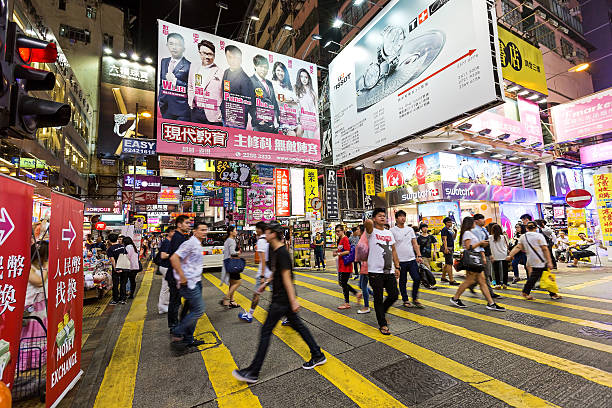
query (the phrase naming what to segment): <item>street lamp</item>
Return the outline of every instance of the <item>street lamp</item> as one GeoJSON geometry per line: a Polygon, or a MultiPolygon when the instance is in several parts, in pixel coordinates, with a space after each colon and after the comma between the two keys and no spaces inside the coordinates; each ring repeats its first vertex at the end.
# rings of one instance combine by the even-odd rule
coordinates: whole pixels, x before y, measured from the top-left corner
{"type": "Polygon", "coordinates": [[[226,10],[228,9],[228,5],[226,3],[219,1],[216,4],[216,5],[219,9],[217,20],[216,22],[214,34],[216,35],[220,18],[220,17],[222,10],[226,10]]]}
{"type": "Polygon", "coordinates": [[[349,23],[344,22],[343,20],[338,17],[336,17],[333,22],[332,25],[333,28],[341,28],[343,25],[347,25],[354,28],[360,28],[360,27],[353,25],[349,23]]]}
{"type": "Polygon", "coordinates": [[[548,81],[558,76],[574,72],[580,72],[584,71],[590,67],[590,63],[589,62],[585,62],[574,66],[568,69],[567,72],[564,71],[556,74],[546,79],[548,81]]]}
{"type": "Polygon", "coordinates": [[[248,37],[250,26],[252,21],[259,21],[259,17],[254,15],[252,15],[249,17],[249,21],[248,23],[246,32],[245,37],[245,43],[248,43],[248,37]]]}
{"type": "Polygon", "coordinates": [[[316,41],[323,39],[321,38],[323,37],[318,34],[312,34],[311,36],[311,40],[307,48],[303,54],[301,59],[304,59],[309,50],[315,40],[316,41]]]}
{"type": "MultiPolygon", "coordinates": [[[[282,28],[287,31],[290,32],[293,30],[293,27],[287,24],[284,24],[282,28]]],[[[275,51],[278,51],[278,48],[280,44],[280,42],[283,37],[282,33],[281,35],[280,35],[275,48],[275,51]]]]}
{"type": "Polygon", "coordinates": [[[353,6],[359,6],[365,2],[366,2],[372,5],[382,9],[384,7],[377,4],[378,3],[368,0],[354,0],[353,6]]]}

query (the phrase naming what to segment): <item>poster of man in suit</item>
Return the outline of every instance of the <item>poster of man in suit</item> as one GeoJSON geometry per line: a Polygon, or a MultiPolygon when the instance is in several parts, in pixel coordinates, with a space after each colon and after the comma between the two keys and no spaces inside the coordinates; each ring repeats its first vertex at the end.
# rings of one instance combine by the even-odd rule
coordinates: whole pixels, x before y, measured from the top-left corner
{"type": "Polygon", "coordinates": [[[189,106],[187,99],[187,91],[188,79],[191,63],[183,56],[185,51],[185,39],[178,33],[170,33],[166,40],[167,46],[170,56],[162,59],[160,65],[160,79],[159,108],[164,119],[171,119],[189,121],[191,116],[189,106]]]}

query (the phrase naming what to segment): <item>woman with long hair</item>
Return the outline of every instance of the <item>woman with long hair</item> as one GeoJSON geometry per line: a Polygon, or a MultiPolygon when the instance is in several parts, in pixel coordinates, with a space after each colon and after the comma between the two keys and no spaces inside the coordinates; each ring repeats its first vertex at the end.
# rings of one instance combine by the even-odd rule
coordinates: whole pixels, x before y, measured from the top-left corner
{"type": "Polygon", "coordinates": [[[508,281],[508,264],[506,260],[508,252],[508,247],[509,243],[506,235],[499,224],[493,224],[491,231],[492,240],[490,243],[491,252],[493,257],[493,267],[494,275],[493,284],[495,289],[507,289],[508,281]]]}
{"type": "Polygon", "coordinates": [[[298,70],[295,87],[295,92],[299,100],[300,106],[300,123],[303,129],[303,135],[307,138],[315,138],[318,127],[318,121],[317,117],[318,107],[316,92],[313,87],[312,79],[307,70],[302,68],[298,70]]]}
{"type": "Polygon", "coordinates": [[[299,100],[293,89],[290,78],[289,71],[282,62],[278,61],[274,63],[272,73],[272,82],[276,99],[280,110],[279,123],[279,132],[291,136],[302,136],[303,132],[302,128],[298,121],[299,111],[299,100]]]}
{"type": "MultiPolygon", "coordinates": [[[[222,305],[229,308],[236,308],[240,306],[233,299],[235,292],[241,283],[240,272],[227,272],[224,264],[222,267],[222,281],[226,281],[229,274],[229,288],[227,293],[221,302],[222,305]]],[[[223,256],[224,260],[233,257],[238,257],[240,254],[236,241],[237,231],[235,226],[228,226],[226,239],[224,243],[223,256]]]]}
{"type": "Polygon", "coordinates": [[[131,237],[123,237],[123,244],[126,250],[128,258],[130,261],[130,271],[128,272],[129,286],[130,286],[128,299],[133,299],[136,289],[136,276],[140,269],[139,264],[139,258],[137,249],[131,237]]]}
{"type": "Polygon", "coordinates": [[[343,258],[345,255],[349,255],[351,248],[349,240],[345,233],[344,227],[342,224],[338,224],[335,229],[335,233],[337,238],[337,248],[333,253],[334,257],[337,257],[337,261],[338,281],[343,291],[344,299],[344,303],[337,308],[341,310],[348,309],[351,307],[349,300],[349,292],[357,296],[358,301],[360,301],[362,294],[348,284],[350,278],[353,271],[353,267],[352,262],[346,264],[343,258]]]}
{"type": "MultiPolygon", "coordinates": [[[[449,300],[452,304],[458,307],[463,308],[467,307],[460,299],[461,294],[474,283],[478,283],[482,293],[488,302],[486,308],[490,310],[499,311],[505,311],[505,309],[494,302],[488,289],[485,276],[483,270],[471,270],[466,268],[466,278],[457,289],[456,294],[449,300]]],[[[473,217],[468,216],[463,219],[460,234],[460,241],[464,249],[473,251],[479,254],[482,258],[482,264],[485,265],[484,251],[484,247],[489,244],[486,240],[480,241],[475,234],[471,231],[475,225],[473,217]]]]}

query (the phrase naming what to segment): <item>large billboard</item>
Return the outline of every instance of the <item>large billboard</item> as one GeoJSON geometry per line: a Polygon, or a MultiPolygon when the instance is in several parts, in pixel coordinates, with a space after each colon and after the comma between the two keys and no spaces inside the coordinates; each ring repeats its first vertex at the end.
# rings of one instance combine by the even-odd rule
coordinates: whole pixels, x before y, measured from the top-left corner
{"type": "Polygon", "coordinates": [[[199,31],[158,20],[158,75],[157,128],[158,152],[164,153],[265,162],[306,164],[320,161],[320,134],[318,108],[317,68],[314,64],[199,31]]]}
{"type": "Polygon", "coordinates": [[[426,0],[404,1],[393,0],[379,14],[330,64],[330,102],[333,137],[334,164],[340,164],[423,131],[448,122],[465,114],[476,112],[501,101],[501,70],[497,50],[498,46],[493,6],[487,2],[479,0],[426,0]]]}
{"type": "Polygon", "coordinates": [[[138,136],[147,139],[154,139],[154,119],[143,116],[142,112],[152,112],[155,106],[155,67],[126,59],[116,58],[112,56],[103,56],[101,67],[99,132],[97,140],[97,156],[109,158],[121,156],[124,138],[135,138],[138,130],[138,136]],[[136,116],[137,109],[140,114],[137,130],[136,116]]]}

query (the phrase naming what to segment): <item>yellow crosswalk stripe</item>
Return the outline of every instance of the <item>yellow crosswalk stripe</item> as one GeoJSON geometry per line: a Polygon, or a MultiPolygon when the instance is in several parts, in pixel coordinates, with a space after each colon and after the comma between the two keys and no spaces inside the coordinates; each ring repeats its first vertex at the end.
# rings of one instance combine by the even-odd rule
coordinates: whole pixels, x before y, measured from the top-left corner
{"type": "MultiPolygon", "coordinates": [[[[224,408],[243,407],[248,408],[253,407],[261,407],[260,401],[252,392],[246,383],[238,381],[231,375],[231,371],[238,368],[228,348],[222,343],[216,347],[205,348],[206,345],[200,347],[200,353],[204,361],[208,374],[209,379],[217,396],[217,403],[219,408],[224,408]]],[[[219,340],[221,338],[210,321],[207,315],[203,315],[198,321],[196,328],[196,333],[209,332],[214,332],[219,340]]]]}
{"type": "Polygon", "coordinates": [[[596,285],[606,283],[612,280],[612,276],[608,276],[610,277],[605,277],[597,280],[589,281],[583,283],[570,286],[563,288],[566,290],[577,290],[596,285]]]}
{"type": "MultiPolygon", "coordinates": [[[[530,326],[519,323],[498,318],[466,310],[429,301],[423,299],[419,299],[423,305],[454,313],[459,314],[476,319],[508,327],[530,333],[562,341],[584,347],[592,348],[592,349],[605,352],[612,354],[612,345],[604,344],[548,330],[530,326]]],[[[306,277],[331,283],[336,284],[338,282],[325,278],[319,278],[315,276],[307,275],[306,277]]],[[[305,275],[305,274],[294,272],[294,274],[305,275]]],[[[300,284],[301,281],[296,280],[296,284],[300,284]]]]}
{"type": "Polygon", "coordinates": [[[94,404],[94,408],[124,408],[132,407],[137,372],[141,348],[142,335],[147,309],[147,301],[153,277],[153,268],[149,267],[143,277],[140,288],[133,300],[118,338],[109,363],[106,370],[94,404]]]}
{"type": "MultiPolygon", "coordinates": [[[[504,303],[503,305],[506,309],[548,318],[578,325],[591,327],[602,330],[612,331],[612,324],[603,323],[594,321],[581,319],[532,309],[515,306],[504,303]]],[[[421,292],[443,297],[451,297],[455,294],[432,290],[420,289],[421,292]]],[[[328,279],[319,277],[314,275],[297,272],[294,272],[294,274],[311,278],[311,279],[335,282],[328,279]]],[[[466,301],[486,305],[488,301],[478,298],[470,298],[466,301]]]]}
{"type": "MultiPolygon", "coordinates": [[[[348,397],[361,407],[382,407],[397,408],[405,406],[400,402],[329,353],[323,350],[327,356],[327,363],[314,369],[348,397]]],[[[280,326],[274,329],[274,335],[280,339],[304,359],[310,359],[310,350],[296,331],[280,326]]],[[[244,308],[249,308],[251,301],[237,291],[233,298],[244,308]]],[[[218,289],[222,291],[227,290],[227,285],[220,286],[220,280],[209,274],[203,276],[218,289]]],[[[267,312],[258,306],[253,316],[257,320],[262,323],[266,320],[267,312]]]]}
{"type": "MultiPolygon", "coordinates": [[[[590,381],[606,386],[612,387],[612,373],[586,365],[578,363],[546,353],[535,350],[507,341],[461,327],[392,307],[388,310],[390,314],[413,321],[424,326],[428,326],[496,348],[537,362],[541,364],[545,364],[571,374],[580,376],[590,381]]],[[[343,295],[339,292],[296,280],[296,284],[321,293],[337,298],[343,299],[343,295]]],[[[243,274],[243,279],[252,281],[251,277],[247,278],[243,274]]],[[[351,297],[356,303],[356,298],[352,296],[351,297]]]]}
{"type": "MultiPolygon", "coordinates": [[[[298,301],[305,308],[325,318],[359,333],[374,340],[385,344],[435,369],[467,383],[473,387],[515,407],[551,407],[556,405],[496,379],[476,370],[399,337],[382,335],[376,328],[314,303],[300,297],[298,301]]],[[[254,284],[254,279],[243,275],[244,279],[254,284]]]]}

